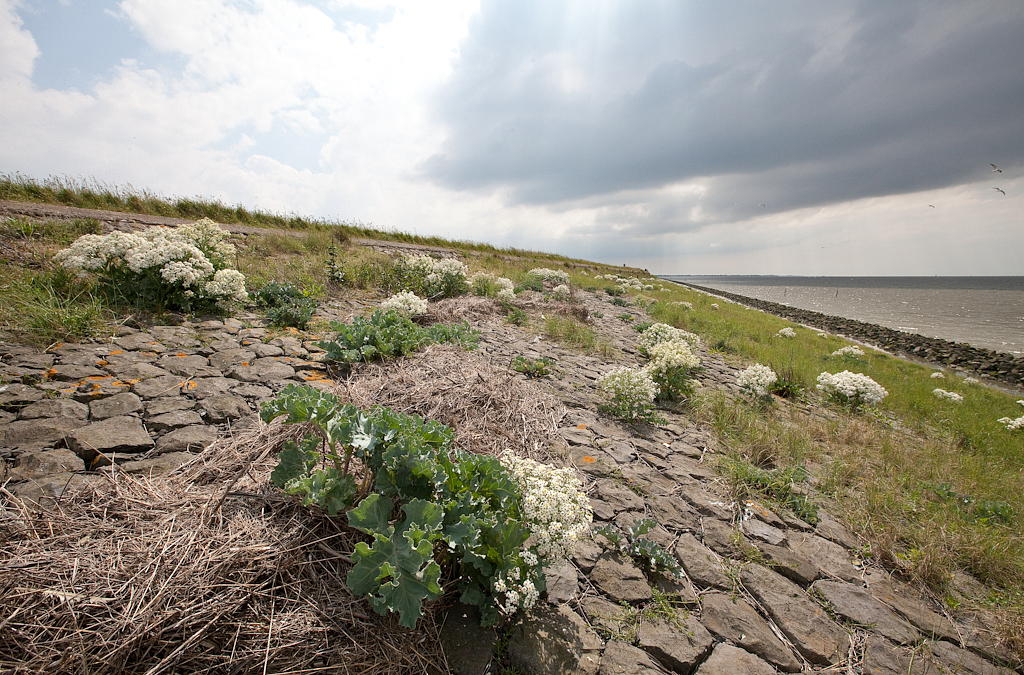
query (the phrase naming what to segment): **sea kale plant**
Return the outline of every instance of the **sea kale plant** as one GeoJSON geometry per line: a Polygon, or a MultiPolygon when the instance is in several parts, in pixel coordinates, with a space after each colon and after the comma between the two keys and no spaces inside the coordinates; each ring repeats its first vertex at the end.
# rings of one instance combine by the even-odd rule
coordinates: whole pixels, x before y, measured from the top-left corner
{"type": "Polygon", "coordinates": [[[271,324],[275,326],[290,326],[302,329],[306,328],[316,308],[316,301],[301,289],[290,283],[281,283],[272,281],[252,293],[252,299],[257,306],[264,309],[271,324]]]}
{"type": "Polygon", "coordinates": [[[515,298],[514,284],[510,279],[498,276],[488,272],[477,272],[469,277],[468,281],[470,292],[477,296],[495,298],[502,301],[508,301],[515,298]]]}
{"type": "Polygon", "coordinates": [[[511,363],[512,369],[525,375],[530,378],[543,378],[548,377],[551,373],[551,367],[554,362],[551,358],[545,357],[534,359],[521,356],[516,356],[511,363]]]}
{"type": "Polygon", "coordinates": [[[543,283],[550,284],[551,286],[566,285],[570,284],[569,276],[567,272],[560,270],[555,270],[547,268],[533,268],[527,272],[526,276],[527,280],[539,280],[543,283]]]}
{"type": "Polygon", "coordinates": [[[736,382],[742,393],[756,402],[766,402],[771,400],[772,387],[778,380],[778,375],[768,366],[761,364],[754,364],[743,370],[737,375],[736,382]]]}
{"type": "Polygon", "coordinates": [[[646,370],[626,367],[619,367],[602,376],[598,381],[598,387],[606,399],[605,403],[601,406],[601,410],[615,417],[628,421],[653,421],[657,418],[654,409],[654,403],[659,391],[658,386],[646,370]]]}
{"type": "Polygon", "coordinates": [[[423,612],[423,603],[454,589],[462,602],[478,606],[485,626],[534,605],[544,587],[543,566],[566,556],[577,539],[589,530],[592,514],[575,472],[508,455],[501,458],[467,453],[455,447],[453,431],[442,424],[380,408],[366,411],[341,403],[335,396],[307,386],[291,385],[262,407],[265,422],[283,416],[286,423],[307,424],[311,430],[301,441],[286,443],[270,480],[306,505],[316,505],[331,516],[346,510],[349,524],[370,538],[356,545],[347,583],[354,594],[366,597],[378,613],[396,612],[402,625],[413,628],[423,612]]]}
{"type": "Polygon", "coordinates": [[[465,264],[454,258],[435,259],[427,255],[410,255],[402,258],[394,264],[394,278],[399,290],[410,291],[419,296],[434,300],[462,295],[469,291],[468,270],[465,264]]]}
{"type": "Polygon", "coordinates": [[[647,351],[650,360],[644,369],[658,387],[658,398],[666,400],[674,400],[690,395],[693,390],[693,376],[700,366],[700,359],[691,348],[690,343],[680,340],[669,340],[654,344],[647,351]]]}
{"type": "Polygon", "coordinates": [[[662,323],[654,323],[641,333],[638,343],[640,351],[645,354],[649,354],[650,349],[661,342],[680,341],[688,343],[695,352],[701,345],[700,337],[693,333],[662,323]]]}
{"type": "MultiPolygon", "coordinates": [[[[1007,431],[1024,431],[1024,415],[1014,418],[1007,416],[998,419],[997,422],[1003,425],[1007,431]]],[[[1024,407],[1024,399],[1021,399],[1016,402],[1024,407]]]]}
{"type": "Polygon", "coordinates": [[[855,410],[859,409],[866,405],[873,405],[878,403],[886,397],[888,393],[882,386],[866,375],[845,370],[834,374],[826,372],[819,374],[816,387],[832,400],[855,410]]]}
{"type": "Polygon", "coordinates": [[[861,361],[865,355],[864,351],[858,347],[853,345],[847,345],[832,352],[831,356],[837,358],[843,358],[857,361],[861,361]]]}
{"type": "Polygon", "coordinates": [[[380,308],[383,311],[391,311],[410,318],[414,318],[426,314],[428,310],[428,302],[424,299],[409,291],[404,291],[393,295],[388,298],[381,303],[380,308]]]}
{"type": "Polygon", "coordinates": [[[609,548],[630,557],[639,567],[649,574],[659,573],[678,578],[683,576],[682,567],[673,555],[662,546],[644,536],[653,530],[658,524],[654,519],[645,518],[638,521],[628,527],[624,534],[610,525],[594,531],[609,543],[609,548]]]}
{"type": "Polygon", "coordinates": [[[348,364],[359,362],[368,362],[404,356],[433,343],[455,343],[467,348],[475,347],[479,336],[466,324],[436,324],[428,326],[420,326],[404,315],[393,311],[376,310],[368,317],[358,316],[350,323],[331,322],[331,327],[336,333],[334,338],[320,342],[319,346],[326,351],[325,358],[329,361],[348,364]]]}
{"type": "Polygon", "coordinates": [[[230,268],[234,261],[235,248],[227,240],[228,233],[206,218],[178,228],[154,227],[133,233],[116,231],[105,234],[85,234],[55,256],[56,263],[82,275],[95,274],[102,288],[115,298],[153,309],[193,310],[209,308],[219,303],[242,302],[246,300],[245,277],[238,270],[230,268]]]}

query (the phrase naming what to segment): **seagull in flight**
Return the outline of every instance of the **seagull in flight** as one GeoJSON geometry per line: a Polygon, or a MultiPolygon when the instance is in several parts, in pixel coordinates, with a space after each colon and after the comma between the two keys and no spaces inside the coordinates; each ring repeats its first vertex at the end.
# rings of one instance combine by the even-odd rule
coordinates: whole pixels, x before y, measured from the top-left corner
{"type": "Polygon", "coordinates": [[[936,208],[935,205],[931,204],[929,204],[927,205],[931,208],[936,208]]]}
{"type": "Polygon", "coordinates": [[[1002,189],[998,187],[993,186],[992,190],[993,189],[1003,194],[1003,196],[1006,196],[1006,192],[1002,189]]]}
{"type": "Polygon", "coordinates": [[[990,162],[990,166],[992,167],[992,172],[995,173],[1001,173],[1003,172],[1001,168],[1000,168],[995,164],[990,162]]]}

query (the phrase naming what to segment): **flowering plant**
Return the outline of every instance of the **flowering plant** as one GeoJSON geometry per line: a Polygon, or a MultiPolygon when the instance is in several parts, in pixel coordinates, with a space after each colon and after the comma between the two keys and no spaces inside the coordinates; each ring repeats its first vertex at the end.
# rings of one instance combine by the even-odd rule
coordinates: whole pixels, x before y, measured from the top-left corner
{"type": "Polygon", "coordinates": [[[270,481],[308,506],[318,506],[332,516],[346,509],[349,524],[370,537],[356,544],[346,582],[354,594],[366,597],[377,613],[396,612],[402,626],[415,627],[424,603],[442,596],[446,583],[458,590],[460,601],[478,606],[484,626],[533,605],[544,588],[543,566],[567,554],[577,539],[589,529],[592,513],[575,470],[556,468],[507,454],[501,458],[467,453],[455,447],[453,430],[439,423],[381,408],[365,411],[341,402],[336,396],[307,386],[291,385],[262,407],[261,416],[266,421],[285,416],[285,423],[304,424],[312,431],[299,442],[286,442],[270,481]],[[358,461],[364,475],[358,485],[353,470],[358,461]]]}
{"type": "Polygon", "coordinates": [[[422,297],[433,299],[453,297],[464,294],[469,290],[468,269],[465,264],[454,258],[435,259],[428,255],[410,255],[402,258],[395,263],[395,273],[400,290],[410,291],[422,297]]]}
{"type": "Polygon", "coordinates": [[[687,301],[674,301],[669,304],[682,307],[687,310],[693,310],[694,306],[691,302],[687,301]]]}
{"type": "Polygon", "coordinates": [[[654,323],[641,333],[638,343],[641,352],[649,353],[651,348],[662,342],[673,341],[680,341],[688,343],[693,351],[698,349],[701,343],[700,338],[696,335],[687,331],[662,323],[654,323]]]}
{"type": "Polygon", "coordinates": [[[690,344],[681,340],[668,340],[656,344],[648,350],[650,361],[644,368],[658,387],[660,398],[672,400],[691,393],[693,387],[691,376],[700,365],[700,359],[692,350],[690,344]]]}
{"type": "Polygon", "coordinates": [[[949,391],[939,388],[935,388],[932,393],[937,398],[947,400],[958,403],[963,401],[963,396],[958,393],[949,391]]]}
{"type": "Polygon", "coordinates": [[[409,291],[404,291],[393,295],[381,303],[380,308],[383,311],[392,311],[411,318],[425,314],[428,308],[428,302],[424,299],[409,291]]]}
{"type": "Polygon", "coordinates": [[[507,453],[501,457],[501,464],[519,487],[523,500],[521,505],[523,517],[531,532],[530,544],[541,560],[549,561],[567,557],[581,537],[588,532],[592,521],[592,509],[577,472],[570,467],[558,468],[530,459],[507,453]]]}
{"type": "Polygon", "coordinates": [[[838,349],[831,354],[834,357],[847,357],[856,359],[865,356],[865,352],[858,347],[852,345],[848,345],[838,349]]]}
{"type": "Polygon", "coordinates": [[[469,277],[468,281],[470,292],[477,296],[488,297],[495,297],[499,299],[506,300],[514,298],[514,284],[510,279],[497,276],[488,272],[477,272],[469,277]]]}
{"type": "Polygon", "coordinates": [[[819,374],[816,387],[835,401],[848,405],[855,409],[867,404],[871,405],[876,404],[886,397],[888,392],[880,385],[867,375],[845,371],[833,374],[826,372],[819,374]]]}
{"type": "Polygon", "coordinates": [[[781,337],[792,338],[796,337],[796,333],[794,329],[790,327],[784,327],[778,331],[777,335],[781,337]]]}
{"type": "Polygon", "coordinates": [[[1016,418],[1004,417],[997,420],[1000,424],[1003,424],[1008,431],[1024,430],[1024,415],[1023,415],[1016,418]]]}
{"type": "Polygon", "coordinates": [[[560,270],[555,270],[547,268],[533,268],[527,272],[526,276],[556,285],[561,284],[569,284],[569,276],[567,272],[560,270]]]}
{"type": "Polygon", "coordinates": [[[740,372],[737,376],[736,381],[742,392],[754,399],[769,399],[771,389],[778,379],[778,375],[769,367],[762,364],[755,364],[740,372]]]}
{"type": "Polygon", "coordinates": [[[943,372],[939,371],[935,371],[930,374],[930,378],[933,379],[944,379],[945,376],[943,372]]]}
{"type": "Polygon", "coordinates": [[[720,308],[719,304],[717,303],[711,303],[710,307],[714,310],[719,310],[720,308]]]}
{"type": "Polygon", "coordinates": [[[93,272],[108,290],[129,300],[160,308],[189,309],[230,301],[242,302],[247,299],[244,274],[228,267],[233,262],[234,248],[226,239],[228,235],[207,218],[178,228],[155,227],[132,233],[117,231],[102,235],[85,234],[56,255],[55,262],[82,275],[93,272]]]}
{"type": "Polygon", "coordinates": [[[551,290],[551,295],[560,300],[566,300],[570,298],[571,293],[570,289],[567,285],[563,284],[559,284],[551,290]]]}
{"type": "Polygon", "coordinates": [[[623,367],[619,367],[602,376],[598,381],[598,388],[606,396],[607,402],[601,407],[607,412],[617,417],[630,421],[641,420],[649,421],[654,419],[654,401],[658,393],[658,386],[646,370],[623,367]]]}

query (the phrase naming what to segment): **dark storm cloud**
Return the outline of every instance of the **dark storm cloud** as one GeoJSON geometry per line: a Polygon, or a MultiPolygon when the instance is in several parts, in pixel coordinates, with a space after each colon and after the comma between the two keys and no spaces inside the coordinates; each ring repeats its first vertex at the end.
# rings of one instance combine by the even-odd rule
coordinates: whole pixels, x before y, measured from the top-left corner
{"type": "Polygon", "coordinates": [[[437,111],[450,133],[441,151],[422,168],[433,181],[457,190],[501,190],[514,203],[544,204],[554,208],[601,207],[598,223],[652,234],[802,207],[955,185],[985,177],[989,161],[1020,168],[1024,151],[1024,4],[1015,1],[974,3],[907,2],[819,3],[600,3],[589,0],[578,3],[485,2],[463,49],[452,80],[439,99],[437,111]],[[657,188],[698,177],[708,190],[701,194],[666,194],[657,188]]]}

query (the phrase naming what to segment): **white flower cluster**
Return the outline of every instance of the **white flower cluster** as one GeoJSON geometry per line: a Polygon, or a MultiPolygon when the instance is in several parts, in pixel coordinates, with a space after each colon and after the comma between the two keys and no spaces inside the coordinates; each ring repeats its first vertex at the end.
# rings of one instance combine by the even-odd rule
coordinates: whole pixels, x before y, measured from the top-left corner
{"type": "Polygon", "coordinates": [[[527,274],[527,276],[539,278],[543,281],[555,284],[569,284],[569,276],[567,272],[559,270],[555,270],[547,268],[532,268],[527,274]]]}
{"type": "Polygon", "coordinates": [[[1012,431],[1020,430],[1024,429],[1024,415],[1016,418],[1004,417],[997,420],[1000,423],[1004,425],[1007,430],[1012,431]]]}
{"type": "Polygon", "coordinates": [[[176,230],[187,240],[191,242],[202,251],[207,258],[217,269],[226,267],[234,262],[235,248],[228,240],[229,233],[217,226],[215,222],[208,218],[203,218],[195,222],[180,227],[176,230]]]}
{"type": "Polygon", "coordinates": [[[501,463],[519,487],[522,497],[522,515],[531,532],[531,536],[527,543],[543,561],[552,561],[567,557],[572,551],[577,541],[588,532],[592,521],[592,512],[589,500],[585,493],[577,471],[571,467],[559,468],[506,452],[501,458],[501,463]]]}
{"type": "Polygon", "coordinates": [[[935,371],[930,374],[930,378],[933,379],[944,379],[945,376],[943,372],[939,371],[935,371]]]}
{"type": "Polygon", "coordinates": [[[475,273],[469,277],[468,282],[472,293],[481,296],[489,296],[493,291],[496,298],[502,300],[512,300],[515,296],[515,284],[508,278],[497,276],[488,272],[482,271],[475,273]]]}
{"type": "Polygon", "coordinates": [[[858,347],[852,345],[848,345],[836,350],[832,354],[833,357],[852,357],[857,358],[865,356],[865,352],[858,347]]]}
{"type": "Polygon", "coordinates": [[[691,302],[685,301],[674,301],[669,304],[682,307],[688,310],[693,310],[694,306],[691,302]]]}
{"type": "Polygon", "coordinates": [[[741,371],[737,376],[736,382],[742,391],[753,398],[763,398],[768,396],[771,386],[777,381],[778,377],[776,373],[768,366],[761,364],[755,364],[741,371]]]}
{"type": "Polygon", "coordinates": [[[248,297],[245,286],[245,276],[236,269],[223,269],[215,272],[213,279],[206,283],[205,289],[208,296],[240,302],[244,302],[248,297]]]}
{"type": "Polygon", "coordinates": [[[962,380],[964,384],[978,384],[979,382],[980,381],[976,378],[972,377],[966,377],[962,380]]]}
{"type": "Polygon", "coordinates": [[[465,292],[467,283],[468,269],[465,264],[454,258],[435,259],[426,254],[405,256],[395,265],[400,274],[410,280],[418,283],[423,293],[429,297],[450,296],[465,292]]]}
{"type": "Polygon", "coordinates": [[[796,337],[796,333],[794,329],[790,327],[784,327],[778,331],[777,335],[781,337],[792,338],[796,337]]]}
{"type": "Polygon", "coordinates": [[[648,350],[650,361],[644,368],[656,381],[659,374],[666,374],[677,369],[690,370],[700,367],[700,359],[693,351],[689,343],[679,340],[671,340],[657,343],[648,350]]]}
{"type": "Polygon", "coordinates": [[[877,404],[889,393],[869,376],[844,370],[834,374],[826,372],[819,374],[816,387],[824,393],[856,406],[864,404],[877,404]]]}
{"type": "Polygon", "coordinates": [[[555,296],[560,299],[568,299],[571,294],[570,290],[568,286],[564,284],[561,284],[556,286],[551,290],[551,294],[555,296]]]}
{"type": "MultiPolygon", "coordinates": [[[[508,617],[521,610],[526,612],[534,605],[539,597],[539,590],[532,580],[523,572],[521,567],[514,567],[506,572],[500,573],[493,583],[493,589],[496,596],[503,596],[498,605],[498,610],[508,617]]],[[[521,555],[525,564],[532,567],[537,564],[536,556],[529,551],[523,551],[521,555]]]]}
{"type": "Polygon", "coordinates": [[[234,256],[234,247],[225,241],[227,234],[206,218],[196,223],[177,228],[154,227],[132,233],[117,231],[102,235],[85,234],[56,255],[54,261],[66,268],[80,273],[93,272],[112,280],[114,275],[154,275],[189,297],[201,296],[216,300],[244,301],[247,297],[244,284],[244,276],[236,270],[223,268],[234,256]]]}
{"type": "Polygon", "coordinates": [[[422,298],[409,291],[404,291],[393,295],[382,302],[379,308],[385,311],[392,311],[406,316],[410,318],[420,316],[426,313],[428,308],[428,301],[422,298]]]}
{"type": "Polygon", "coordinates": [[[701,340],[696,334],[661,323],[654,323],[643,331],[640,335],[638,343],[641,350],[649,353],[652,347],[662,342],[675,341],[687,342],[694,351],[700,347],[701,340]]]}
{"type": "Polygon", "coordinates": [[[643,417],[650,411],[654,401],[659,392],[659,388],[651,376],[646,370],[626,367],[619,367],[602,376],[597,382],[599,390],[603,392],[610,400],[610,404],[618,414],[627,419],[637,419],[643,417]]]}
{"type": "Polygon", "coordinates": [[[939,388],[935,388],[932,393],[936,398],[943,399],[958,403],[963,401],[963,396],[958,393],[949,391],[939,388]]]}
{"type": "Polygon", "coordinates": [[[719,310],[720,308],[719,304],[717,303],[711,303],[710,307],[714,310],[719,310]]]}

